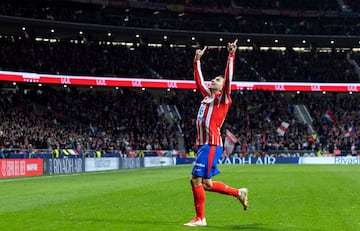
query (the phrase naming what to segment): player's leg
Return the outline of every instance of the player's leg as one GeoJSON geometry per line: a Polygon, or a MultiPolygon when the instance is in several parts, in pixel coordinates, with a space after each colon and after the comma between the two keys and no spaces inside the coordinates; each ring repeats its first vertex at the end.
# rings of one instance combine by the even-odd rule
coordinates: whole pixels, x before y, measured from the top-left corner
{"type": "Polygon", "coordinates": [[[215,192],[236,197],[241,203],[243,207],[244,210],[247,210],[248,206],[248,189],[246,188],[241,188],[239,189],[229,186],[222,182],[218,181],[213,181],[210,179],[204,179],[203,181],[204,189],[211,192],[215,192]]]}
{"type": "Polygon", "coordinates": [[[196,215],[196,217],[191,221],[183,225],[186,226],[206,226],[205,215],[205,204],[206,196],[204,188],[202,182],[205,175],[206,177],[208,166],[208,157],[209,145],[203,145],[198,148],[197,155],[192,172],[191,180],[191,184],[196,215]]]}
{"type": "Polygon", "coordinates": [[[206,196],[205,191],[202,184],[202,179],[203,178],[192,175],[191,182],[192,189],[196,216],[197,217],[201,219],[203,219],[205,216],[205,204],[206,196]]]}
{"type": "Polygon", "coordinates": [[[205,204],[206,196],[205,191],[202,184],[202,177],[197,177],[199,176],[192,175],[191,180],[191,184],[192,188],[194,205],[196,214],[196,217],[189,222],[184,224],[184,226],[206,226],[205,211],[205,204]]]}
{"type": "Polygon", "coordinates": [[[245,211],[248,207],[248,190],[245,188],[238,189],[225,184],[225,183],[218,181],[213,181],[212,182],[211,177],[216,175],[220,173],[220,172],[217,167],[217,165],[218,161],[222,154],[223,150],[224,149],[220,146],[211,146],[209,153],[209,160],[211,160],[211,166],[207,175],[203,181],[203,185],[205,190],[213,192],[215,192],[236,197],[242,204],[245,211]]]}
{"type": "Polygon", "coordinates": [[[210,179],[204,179],[203,181],[204,189],[207,191],[215,192],[228,195],[233,195],[231,196],[237,197],[239,193],[239,189],[229,186],[222,182],[218,181],[213,181],[210,179]]]}

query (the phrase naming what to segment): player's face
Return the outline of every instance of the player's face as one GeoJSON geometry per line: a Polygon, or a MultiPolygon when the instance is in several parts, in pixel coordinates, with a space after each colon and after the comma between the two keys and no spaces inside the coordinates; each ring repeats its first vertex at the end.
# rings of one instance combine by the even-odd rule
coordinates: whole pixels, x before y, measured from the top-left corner
{"type": "Polygon", "coordinates": [[[215,78],[211,80],[211,84],[209,88],[215,90],[221,90],[223,86],[224,78],[220,76],[219,76],[215,77],[215,78]]]}

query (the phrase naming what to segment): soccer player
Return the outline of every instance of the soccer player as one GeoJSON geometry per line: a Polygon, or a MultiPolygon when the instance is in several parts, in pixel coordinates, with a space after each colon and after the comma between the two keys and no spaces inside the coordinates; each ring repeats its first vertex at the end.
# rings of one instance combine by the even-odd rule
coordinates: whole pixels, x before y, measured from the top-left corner
{"type": "Polygon", "coordinates": [[[212,177],[220,173],[217,167],[217,163],[223,152],[223,142],[221,137],[220,130],[224,121],[229,108],[232,103],[230,96],[235,54],[237,49],[237,39],[232,43],[228,43],[227,48],[229,52],[224,76],[218,76],[211,80],[211,84],[208,88],[205,86],[203,76],[201,70],[201,64],[200,60],[207,47],[201,50],[197,49],[195,53],[195,57],[193,62],[194,72],[194,76],[197,88],[204,98],[201,102],[196,121],[198,150],[190,181],[192,188],[196,217],[189,222],[184,224],[184,226],[206,226],[205,211],[205,190],[233,196],[241,202],[244,210],[248,209],[248,188],[242,188],[238,189],[229,186],[219,181],[212,181],[212,177]]]}

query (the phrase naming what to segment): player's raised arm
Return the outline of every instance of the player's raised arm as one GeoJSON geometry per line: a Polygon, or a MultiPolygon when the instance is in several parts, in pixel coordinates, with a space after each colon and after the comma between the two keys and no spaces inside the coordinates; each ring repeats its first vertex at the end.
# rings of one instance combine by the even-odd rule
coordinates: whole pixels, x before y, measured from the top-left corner
{"type": "Polygon", "coordinates": [[[201,69],[201,64],[200,60],[202,56],[205,52],[207,48],[206,46],[201,50],[202,49],[197,49],[195,53],[194,62],[193,60],[194,75],[194,79],[196,83],[197,89],[199,89],[199,90],[203,96],[210,94],[210,90],[205,86],[205,84],[201,69]]]}
{"type": "Polygon", "coordinates": [[[234,65],[235,54],[237,49],[237,39],[232,43],[228,43],[227,48],[229,53],[228,56],[227,63],[224,76],[224,83],[222,93],[228,97],[225,98],[230,98],[231,88],[231,82],[233,77],[234,65]]]}

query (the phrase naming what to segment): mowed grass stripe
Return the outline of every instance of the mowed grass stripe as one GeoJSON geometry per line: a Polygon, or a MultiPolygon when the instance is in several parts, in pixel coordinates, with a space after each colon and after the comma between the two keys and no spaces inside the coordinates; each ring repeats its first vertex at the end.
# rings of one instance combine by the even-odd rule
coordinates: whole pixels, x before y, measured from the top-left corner
{"type": "MultiPolygon", "coordinates": [[[[1,230],[168,230],[189,230],[181,225],[194,217],[194,211],[189,179],[191,165],[183,166],[156,168],[123,170],[107,172],[78,174],[65,177],[34,177],[12,181],[0,180],[0,200],[1,230]]],[[[235,198],[213,193],[207,193],[206,214],[208,227],[191,228],[197,230],[345,230],[360,230],[360,199],[358,195],[360,188],[360,166],[320,165],[220,165],[221,174],[214,178],[235,187],[248,187],[250,192],[249,197],[250,209],[244,213],[239,202],[235,198]]]]}

